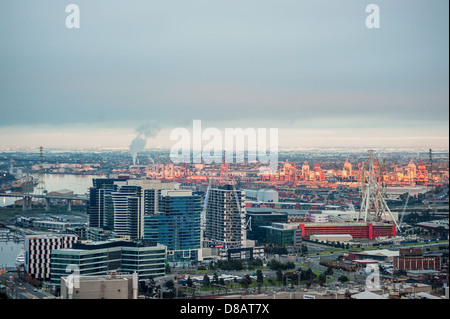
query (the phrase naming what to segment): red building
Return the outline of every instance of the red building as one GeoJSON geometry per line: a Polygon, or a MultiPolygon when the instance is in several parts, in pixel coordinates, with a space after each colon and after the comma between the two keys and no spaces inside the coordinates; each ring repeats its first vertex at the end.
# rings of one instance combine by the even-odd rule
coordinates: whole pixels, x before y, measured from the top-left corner
{"type": "Polygon", "coordinates": [[[394,257],[393,266],[394,270],[424,270],[426,269],[441,270],[441,257],[431,256],[423,256],[421,249],[400,249],[398,257],[394,257]]]}
{"type": "Polygon", "coordinates": [[[343,234],[348,234],[357,239],[372,239],[378,237],[396,237],[396,227],[392,224],[380,224],[361,222],[357,222],[353,223],[300,223],[299,227],[302,231],[302,238],[309,239],[311,235],[320,235],[343,234]]]}

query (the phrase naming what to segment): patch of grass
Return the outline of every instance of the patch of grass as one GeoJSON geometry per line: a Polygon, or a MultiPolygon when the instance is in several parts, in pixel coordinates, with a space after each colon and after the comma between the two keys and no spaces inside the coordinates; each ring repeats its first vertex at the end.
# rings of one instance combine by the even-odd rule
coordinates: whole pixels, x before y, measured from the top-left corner
{"type": "Polygon", "coordinates": [[[8,209],[0,209],[0,219],[1,219],[6,221],[11,219],[15,217],[15,212],[8,209]]]}

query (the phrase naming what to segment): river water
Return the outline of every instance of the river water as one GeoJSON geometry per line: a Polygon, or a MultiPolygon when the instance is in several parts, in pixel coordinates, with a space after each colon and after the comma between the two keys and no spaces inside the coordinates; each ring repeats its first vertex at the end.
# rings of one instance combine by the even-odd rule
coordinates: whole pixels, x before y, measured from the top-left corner
{"type": "MultiPolygon", "coordinates": [[[[92,178],[100,178],[100,176],[94,175],[81,175],[59,174],[44,174],[43,176],[45,184],[45,189],[49,192],[65,189],[72,191],[77,195],[84,195],[88,192],[90,187],[92,187],[92,178]]],[[[17,241],[10,239],[6,239],[4,235],[6,231],[0,230],[0,268],[9,267],[14,267],[15,265],[17,255],[21,252],[24,244],[23,241],[17,241]]],[[[20,198],[0,197],[0,207],[11,205],[20,198]]],[[[34,193],[38,192],[37,188],[35,188],[34,193]]]]}
{"type": "MultiPolygon", "coordinates": [[[[94,175],[82,175],[60,174],[44,174],[43,177],[45,185],[45,189],[49,192],[65,189],[72,191],[77,195],[83,195],[87,193],[90,187],[92,187],[92,178],[99,178],[102,176],[94,175]]],[[[2,207],[14,204],[14,201],[18,200],[19,198],[0,197],[0,207],[2,207]]],[[[35,186],[33,194],[39,192],[35,186]]],[[[37,179],[37,176],[32,175],[37,179]]]]}
{"type": "Polygon", "coordinates": [[[9,240],[4,237],[5,231],[0,230],[0,268],[11,267],[15,266],[17,256],[21,251],[24,247],[24,240],[19,241],[10,239],[9,240]]]}

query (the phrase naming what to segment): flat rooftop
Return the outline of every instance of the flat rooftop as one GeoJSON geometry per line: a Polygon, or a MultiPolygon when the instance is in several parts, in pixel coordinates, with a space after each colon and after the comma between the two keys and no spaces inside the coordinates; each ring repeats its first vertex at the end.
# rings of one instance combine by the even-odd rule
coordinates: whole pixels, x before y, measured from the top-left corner
{"type": "MultiPolygon", "coordinates": [[[[120,281],[132,279],[133,275],[131,274],[127,274],[119,273],[114,276],[110,275],[111,274],[103,275],[99,275],[85,276],[81,275],[77,276],[77,278],[80,282],[93,281],[106,281],[104,280],[113,281],[120,281]]],[[[64,280],[67,280],[68,277],[60,277],[64,280]]]]}
{"type": "Polygon", "coordinates": [[[375,256],[379,256],[392,257],[399,256],[399,251],[393,251],[385,249],[381,249],[383,250],[373,250],[365,251],[355,252],[355,254],[362,255],[375,256]]]}
{"type": "Polygon", "coordinates": [[[353,237],[349,234],[319,234],[315,235],[310,235],[316,237],[316,238],[320,238],[324,237],[322,238],[333,237],[340,237],[344,238],[353,237]]]}

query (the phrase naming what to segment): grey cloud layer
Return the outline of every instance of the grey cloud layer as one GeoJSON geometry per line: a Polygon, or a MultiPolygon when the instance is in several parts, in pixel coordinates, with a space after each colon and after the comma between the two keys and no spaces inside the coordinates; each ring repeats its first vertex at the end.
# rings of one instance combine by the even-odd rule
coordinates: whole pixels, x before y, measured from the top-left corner
{"type": "Polygon", "coordinates": [[[369,118],[400,117],[413,123],[422,120],[448,126],[448,2],[443,0],[429,1],[373,1],[381,7],[381,30],[365,29],[365,3],[358,1],[297,1],[289,0],[199,1],[76,1],[81,10],[81,30],[65,29],[65,4],[60,1],[21,1],[5,0],[0,3],[0,35],[2,40],[0,54],[0,126],[26,124],[119,123],[135,127],[143,122],[156,121],[161,125],[178,125],[194,119],[232,121],[244,118],[255,121],[269,118],[289,125],[301,119],[367,117],[366,125],[375,125],[369,118]]]}

